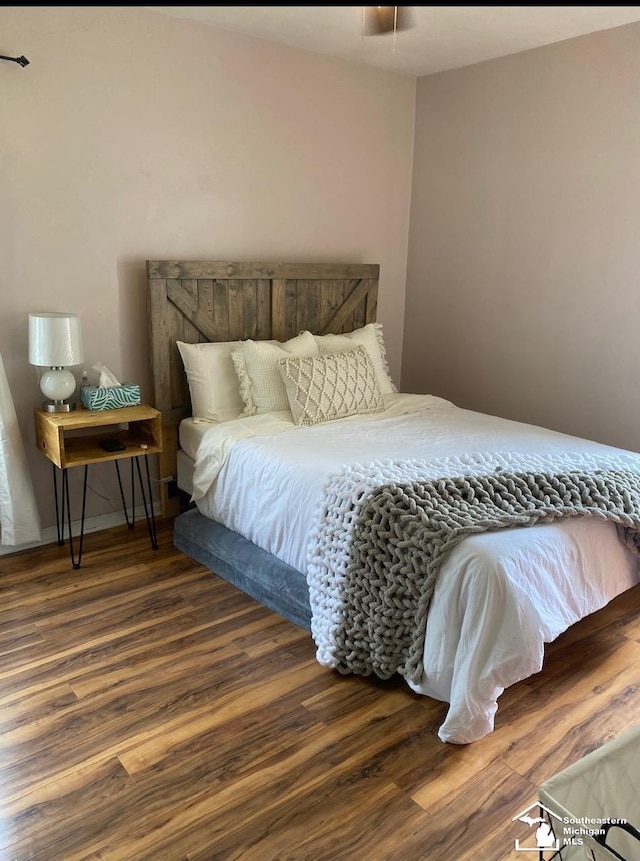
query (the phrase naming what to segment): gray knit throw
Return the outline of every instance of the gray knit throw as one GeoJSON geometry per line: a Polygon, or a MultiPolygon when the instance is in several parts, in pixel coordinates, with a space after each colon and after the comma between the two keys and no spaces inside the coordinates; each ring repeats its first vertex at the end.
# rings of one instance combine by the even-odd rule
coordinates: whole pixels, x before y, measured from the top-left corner
{"type": "Polygon", "coordinates": [[[592,516],[618,523],[621,539],[640,556],[640,476],[631,472],[604,469],[591,472],[509,472],[402,483],[388,483],[371,491],[354,522],[345,576],[341,578],[341,622],[332,628],[334,651],[332,665],[341,672],[388,677],[397,672],[416,683],[421,678],[426,618],[436,578],[446,555],[467,535],[516,526],[527,526],[577,516],[592,516]]]}

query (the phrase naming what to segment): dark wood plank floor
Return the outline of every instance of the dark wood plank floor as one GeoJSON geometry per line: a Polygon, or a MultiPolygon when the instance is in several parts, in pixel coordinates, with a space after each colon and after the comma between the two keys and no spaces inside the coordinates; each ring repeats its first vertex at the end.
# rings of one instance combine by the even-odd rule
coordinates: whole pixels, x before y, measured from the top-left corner
{"type": "Polygon", "coordinates": [[[539,782],[640,721],[640,591],[635,588],[549,646],[544,672],[503,694],[494,734],[469,746],[444,745],[435,735],[447,707],[411,693],[401,682],[386,683],[340,676],[316,664],[310,636],[260,606],[172,548],[171,521],[159,525],[160,550],[152,552],[144,524],[87,535],[82,569],[72,570],[66,549],[53,545],[0,558],[0,785],[2,789],[0,861],[143,861],[423,861],[504,861],[523,857],[513,850],[518,833],[511,818],[536,800],[539,782]]]}

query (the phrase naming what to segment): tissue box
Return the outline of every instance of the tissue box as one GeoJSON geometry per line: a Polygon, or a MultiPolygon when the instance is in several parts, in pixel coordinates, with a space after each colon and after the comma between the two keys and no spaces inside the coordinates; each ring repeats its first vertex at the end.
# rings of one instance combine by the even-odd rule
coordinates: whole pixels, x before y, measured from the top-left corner
{"type": "Polygon", "coordinates": [[[95,411],[114,409],[141,404],[140,386],[129,383],[124,383],[120,386],[115,387],[85,386],[81,388],[81,399],[83,406],[90,410],[95,411]]]}

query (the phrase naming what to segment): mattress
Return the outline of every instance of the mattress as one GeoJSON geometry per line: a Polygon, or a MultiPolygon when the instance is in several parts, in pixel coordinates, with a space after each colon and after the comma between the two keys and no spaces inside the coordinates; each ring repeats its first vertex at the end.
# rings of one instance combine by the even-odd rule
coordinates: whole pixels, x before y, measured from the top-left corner
{"type": "Polygon", "coordinates": [[[181,421],[179,429],[179,439],[180,447],[177,453],[177,485],[185,493],[191,496],[193,492],[193,476],[197,451],[204,434],[211,426],[211,422],[191,418],[181,421]]]}
{"type": "MultiPolygon", "coordinates": [[[[615,524],[590,518],[573,518],[560,522],[467,537],[449,554],[440,572],[428,615],[424,654],[424,675],[413,690],[451,704],[439,733],[441,740],[467,744],[492,731],[498,698],[506,687],[542,669],[544,644],[639,581],[637,558],[620,542],[615,524]]],[[[328,477],[348,464],[412,457],[430,459],[439,467],[464,455],[491,452],[499,459],[514,454],[561,456],[570,451],[608,459],[615,455],[640,472],[640,458],[630,453],[536,427],[460,409],[444,399],[423,395],[394,394],[385,396],[384,414],[343,419],[311,427],[295,428],[287,412],[253,416],[203,428],[189,428],[191,446],[199,436],[194,461],[192,495],[201,514],[218,522],[304,574],[310,535],[328,477]]]]}

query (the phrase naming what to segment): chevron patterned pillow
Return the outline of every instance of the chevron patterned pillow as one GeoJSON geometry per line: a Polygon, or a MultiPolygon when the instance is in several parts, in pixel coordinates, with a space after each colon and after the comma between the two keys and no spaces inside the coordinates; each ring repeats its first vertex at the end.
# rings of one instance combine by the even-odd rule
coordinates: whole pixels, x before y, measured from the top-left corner
{"type": "Polygon", "coordinates": [[[306,357],[288,357],[278,360],[278,368],[283,380],[294,421],[298,425],[312,425],[357,414],[361,415],[381,412],[385,409],[383,397],[369,353],[363,345],[351,350],[306,357]]]}

